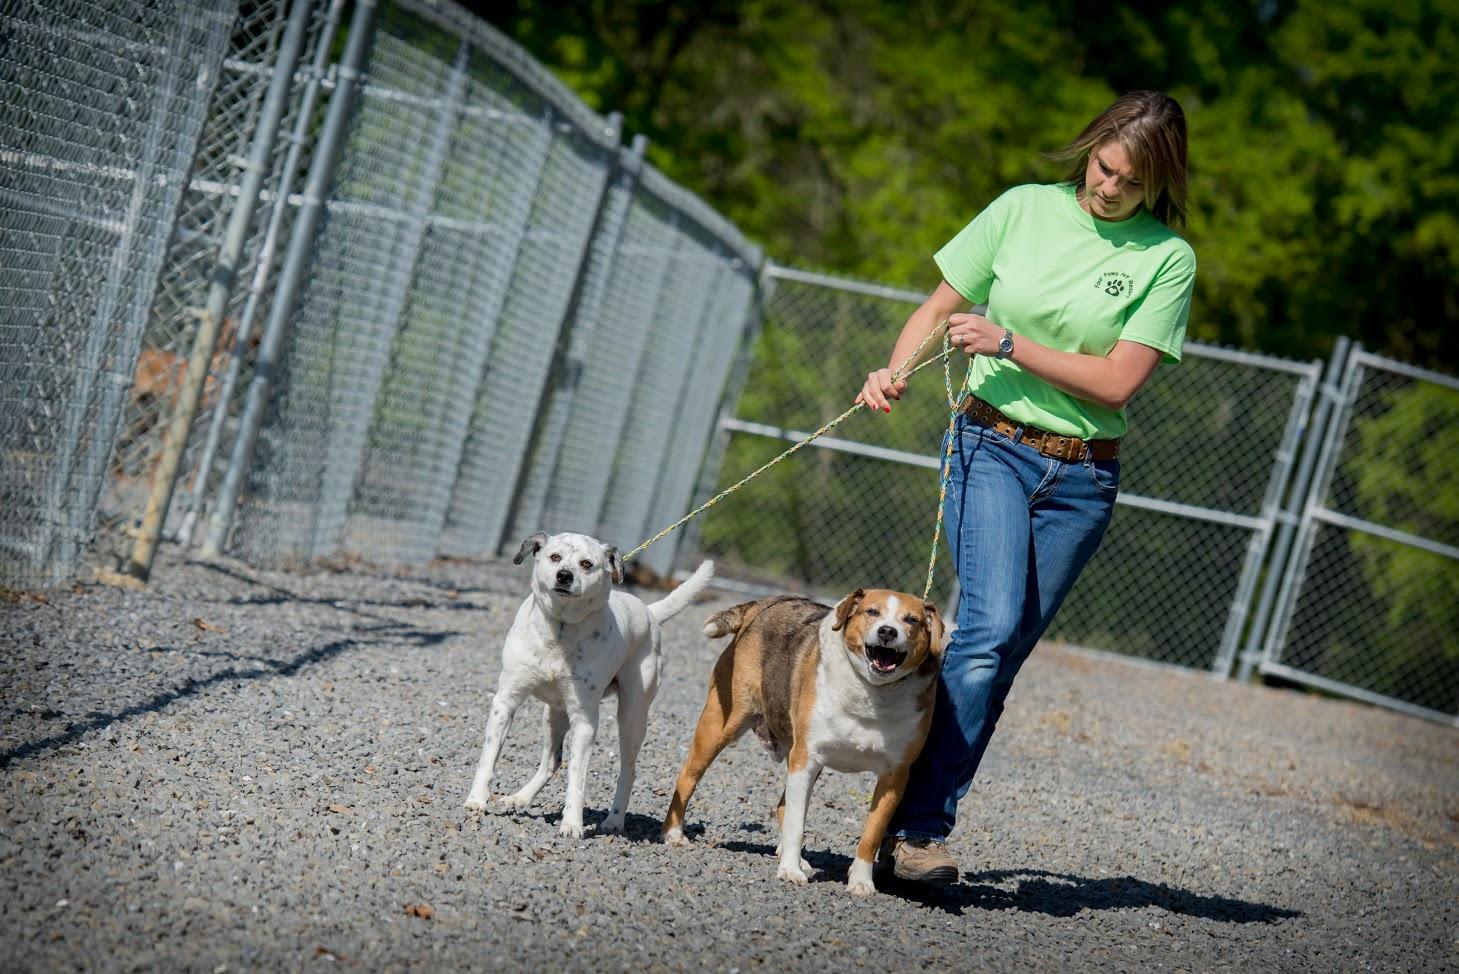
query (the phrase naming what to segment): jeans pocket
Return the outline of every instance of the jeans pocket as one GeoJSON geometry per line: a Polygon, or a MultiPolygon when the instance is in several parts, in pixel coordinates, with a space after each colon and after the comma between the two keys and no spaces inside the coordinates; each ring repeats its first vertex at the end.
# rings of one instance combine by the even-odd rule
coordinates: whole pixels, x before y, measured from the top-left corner
{"type": "Polygon", "coordinates": [[[1121,472],[1121,464],[1119,460],[1105,460],[1103,461],[1091,461],[1088,465],[1092,480],[1100,490],[1113,494],[1117,492],[1119,488],[1121,472]]]}
{"type": "Polygon", "coordinates": [[[999,431],[964,418],[959,425],[959,433],[972,438],[972,442],[1005,443],[1012,443],[1011,439],[999,431]]]}

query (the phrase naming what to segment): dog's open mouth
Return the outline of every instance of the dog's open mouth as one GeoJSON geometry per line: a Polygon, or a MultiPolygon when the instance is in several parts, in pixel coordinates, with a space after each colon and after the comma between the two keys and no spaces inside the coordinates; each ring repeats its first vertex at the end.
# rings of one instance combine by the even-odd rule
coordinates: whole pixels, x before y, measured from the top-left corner
{"type": "Polygon", "coordinates": [[[554,592],[561,595],[572,595],[572,588],[570,583],[568,584],[559,584],[554,586],[552,590],[554,592]]]}
{"type": "Polygon", "coordinates": [[[877,672],[884,673],[889,673],[897,669],[907,657],[907,652],[890,646],[867,644],[865,648],[865,654],[872,669],[877,672]]]}

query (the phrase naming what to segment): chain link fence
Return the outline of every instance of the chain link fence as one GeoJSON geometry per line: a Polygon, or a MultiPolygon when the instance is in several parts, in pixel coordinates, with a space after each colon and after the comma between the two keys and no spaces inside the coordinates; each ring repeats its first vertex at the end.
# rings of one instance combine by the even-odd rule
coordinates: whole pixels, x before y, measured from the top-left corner
{"type": "MultiPolygon", "coordinates": [[[[182,197],[124,410],[122,425],[100,509],[100,544],[118,560],[125,556],[159,461],[163,430],[182,393],[187,365],[230,214],[238,203],[239,179],[253,141],[260,136],[260,111],[292,0],[255,0],[241,4],[232,25],[228,49],[200,137],[192,173],[182,197]]],[[[270,262],[278,236],[288,230],[292,210],[286,199],[296,170],[308,156],[308,140],[302,137],[315,120],[298,118],[307,105],[301,94],[308,84],[317,84],[339,12],[330,17],[311,16],[305,61],[316,64],[297,73],[281,129],[297,136],[276,141],[252,230],[247,240],[204,387],[197,418],[184,451],[183,468],[188,473],[169,512],[168,535],[175,536],[182,522],[193,519],[207,488],[197,478],[216,478],[222,468],[198,454],[210,440],[215,448],[250,379],[259,308],[267,307],[275,280],[270,262]]]]}
{"type": "Polygon", "coordinates": [[[362,95],[354,114],[260,441],[238,522],[237,549],[255,561],[280,562],[344,553],[386,563],[495,554],[512,519],[611,536],[625,545],[697,471],[714,411],[680,408],[692,380],[700,391],[722,384],[752,293],[758,255],[729,223],[619,145],[619,122],[595,114],[499,35],[451,4],[403,2],[383,6],[362,95]],[[531,495],[533,464],[543,465],[556,488],[573,487],[572,463],[594,468],[568,504],[563,493],[531,495]],[[644,510],[603,510],[613,483],[649,500],[644,510]],[[663,499],[644,488],[663,483],[663,499]]]}
{"type": "Polygon", "coordinates": [[[1459,380],[1360,351],[1350,356],[1336,398],[1335,412],[1302,513],[1293,563],[1285,578],[1277,618],[1269,636],[1262,671],[1459,726],[1459,380]]]}
{"type": "Polygon", "coordinates": [[[167,374],[167,367],[139,357],[161,268],[232,25],[233,4],[220,0],[45,2],[0,2],[0,159],[0,288],[6,297],[0,327],[0,584],[23,586],[50,585],[75,576],[95,527],[97,507],[134,377],[167,374]]]}

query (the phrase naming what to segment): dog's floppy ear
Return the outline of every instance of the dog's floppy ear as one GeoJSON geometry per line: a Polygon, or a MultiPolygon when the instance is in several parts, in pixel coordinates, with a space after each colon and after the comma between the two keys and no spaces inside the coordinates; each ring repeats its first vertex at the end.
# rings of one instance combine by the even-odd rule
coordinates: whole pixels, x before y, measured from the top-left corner
{"type": "Polygon", "coordinates": [[[937,606],[931,601],[924,602],[925,619],[929,630],[930,642],[930,648],[933,653],[938,653],[944,648],[945,632],[945,626],[937,606]]]}
{"type": "Polygon", "coordinates": [[[616,546],[608,545],[605,549],[605,555],[611,570],[612,581],[616,584],[622,584],[625,578],[625,566],[616,546]]]}
{"type": "Polygon", "coordinates": [[[534,533],[522,542],[518,552],[513,559],[513,564],[520,564],[529,554],[535,556],[550,537],[544,532],[539,531],[534,533]]]}
{"type": "Polygon", "coordinates": [[[838,631],[844,628],[847,622],[858,606],[865,593],[864,589],[859,588],[844,598],[837,606],[835,610],[836,621],[832,627],[832,631],[838,631]]]}

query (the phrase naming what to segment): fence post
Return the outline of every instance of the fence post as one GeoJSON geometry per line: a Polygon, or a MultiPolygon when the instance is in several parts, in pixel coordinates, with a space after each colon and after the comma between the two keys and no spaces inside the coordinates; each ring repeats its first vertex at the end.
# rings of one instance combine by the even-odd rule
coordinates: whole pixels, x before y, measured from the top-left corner
{"type": "Polygon", "coordinates": [[[202,552],[206,557],[221,554],[233,520],[244,474],[251,463],[279,354],[290,322],[333,175],[373,35],[377,0],[357,0],[346,42],[346,50],[337,73],[337,86],[331,99],[285,255],[279,283],[257,354],[254,376],[240,420],[240,426],[214,512],[210,516],[202,552]]]}
{"type": "Polygon", "coordinates": [[[1240,651],[1240,641],[1250,615],[1262,570],[1267,564],[1276,525],[1280,523],[1286,490],[1292,479],[1304,426],[1312,417],[1321,368],[1313,361],[1314,370],[1304,375],[1292,399],[1282,436],[1277,446],[1274,466],[1260,508],[1261,529],[1252,532],[1232,603],[1212,667],[1211,677],[1221,680],[1228,680],[1240,651]]]}
{"type": "Polygon", "coordinates": [[[274,71],[260,115],[237,200],[230,216],[191,353],[186,377],[162,442],[162,453],[126,573],[145,581],[150,576],[161,529],[177,483],[183,451],[189,438],[239,263],[264,177],[268,172],[290,85],[302,49],[312,0],[294,0],[274,71]]]}
{"type": "Polygon", "coordinates": [[[178,543],[185,548],[191,544],[198,519],[207,500],[208,482],[228,413],[228,406],[238,382],[260,300],[271,274],[283,219],[288,210],[288,199],[326,71],[334,37],[341,22],[344,0],[330,0],[330,7],[318,38],[309,76],[289,139],[290,144],[274,192],[274,201],[266,231],[257,256],[255,273],[236,333],[228,368],[218,393],[218,407],[214,409],[194,479],[194,486],[186,498],[186,512],[178,533],[178,543]]]}
{"type": "Polygon", "coordinates": [[[1286,503],[1277,512],[1277,535],[1256,611],[1240,661],[1237,679],[1245,683],[1264,654],[1264,646],[1271,644],[1267,632],[1276,597],[1288,572],[1293,568],[1289,556],[1294,533],[1307,498],[1311,477],[1323,443],[1351,345],[1349,338],[1338,336],[1319,386],[1316,405],[1302,438],[1301,455],[1286,503]]]}

